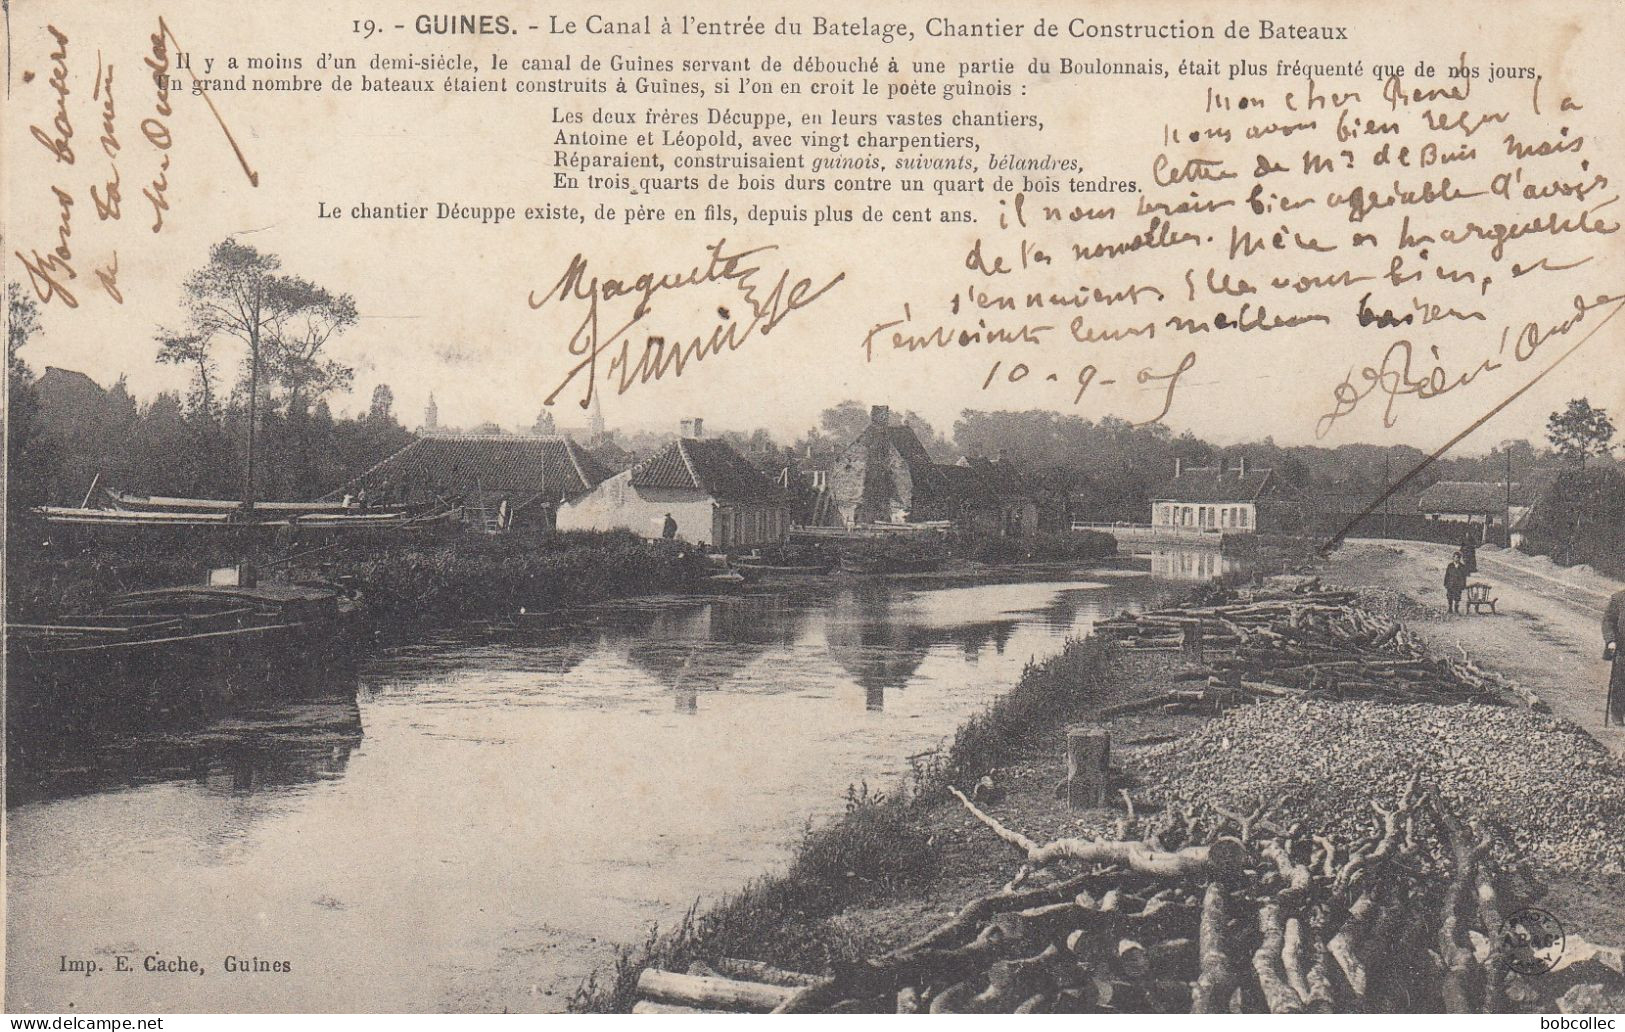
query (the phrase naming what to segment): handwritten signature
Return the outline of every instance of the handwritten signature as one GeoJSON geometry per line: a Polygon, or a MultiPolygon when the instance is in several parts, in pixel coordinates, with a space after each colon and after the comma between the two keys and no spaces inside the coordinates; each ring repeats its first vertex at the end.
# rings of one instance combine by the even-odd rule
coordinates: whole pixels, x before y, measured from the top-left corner
{"type": "MultiPolygon", "coordinates": [[[[170,99],[172,55],[181,53],[181,47],[165,18],[159,17],[156,31],[148,35],[149,53],[142,58],[153,85],[152,114],[139,120],[139,132],[157,155],[156,171],[140,192],[152,207],[151,233],[162,232],[168,210],[173,133],[168,121],[175,113],[170,99]]],[[[38,249],[14,252],[42,304],[57,300],[69,309],[79,307],[79,299],[68,283],[77,279],[73,219],[76,196],[67,184],[47,184],[55,210],[56,241],[42,255],[38,249]]],[[[87,191],[100,222],[122,219],[122,175],[119,163],[124,149],[118,134],[118,111],[113,95],[115,64],[104,61],[99,50],[92,99],[101,102],[101,133],[99,142],[108,164],[100,186],[93,183],[87,191]]],[[[54,164],[72,166],[77,162],[71,141],[76,133],[68,112],[70,64],[69,36],[51,24],[46,27],[55,45],[49,56],[53,68],[48,84],[55,97],[49,127],[30,126],[31,134],[52,156],[54,164]]],[[[182,62],[193,81],[194,94],[204,100],[250,183],[257,187],[258,179],[202,81],[182,62]]],[[[110,256],[92,269],[97,282],[115,303],[123,304],[124,296],[118,283],[119,258],[117,250],[111,250],[110,256]]]]}
{"type": "Polygon", "coordinates": [[[1602,294],[1589,301],[1577,294],[1572,301],[1572,314],[1563,320],[1544,326],[1534,320],[1502,329],[1498,351],[1464,372],[1445,369],[1437,346],[1430,346],[1427,352],[1434,364],[1427,368],[1427,357],[1417,360],[1416,347],[1411,340],[1395,340],[1388,348],[1379,364],[1351,370],[1333,389],[1333,407],[1316,421],[1316,438],[1323,438],[1342,419],[1353,413],[1367,397],[1376,392],[1386,396],[1382,418],[1385,429],[1396,425],[1395,405],[1401,397],[1432,400],[1475,382],[1481,375],[1533,359],[1552,338],[1563,336],[1582,323],[1591,311],[1625,300],[1624,294],[1602,294]]]}
{"type": "Polygon", "coordinates": [[[689,363],[738,349],[754,336],[767,336],[791,314],[814,303],[847,277],[845,271],[817,286],[811,277],[796,277],[786,268],[768,286],[758,256],[777,250],[777,244],[731,251],[724,238],[706,247],[706,262],[675,273],[642,272],[627,278],[604,278],[592,273],[585,256],[577,252],[558,281],[540,297],[532,290],[527,301],[532,311],[554,304],[586,303],[580,320],[568,340],[569,353],[580,359],[544,400],[549,405],[582,373],[587,378],[580,406],[589,407],[597,381],[600,355],[617,348],[608,361],[607,375],[616,381],[616,394],[667,376],[680,377],[689,363]],[[658,296],[711,283],[727,283],[745,303],[747,315],[734,317],[727,306],[718,306],[719,323],[712,329],[684,340],[669,341],[663,336],[647,335],[639,349],[631,333],[651,315],[658,296]],[[631,300],[635,302],[625,321],[606,329],[603,308],[631,300]]]}

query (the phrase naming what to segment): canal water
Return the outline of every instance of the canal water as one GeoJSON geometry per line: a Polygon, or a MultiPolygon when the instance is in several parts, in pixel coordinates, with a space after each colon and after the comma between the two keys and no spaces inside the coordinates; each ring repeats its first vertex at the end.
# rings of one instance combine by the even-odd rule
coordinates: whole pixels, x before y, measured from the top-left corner
{"type": "Polygon", "coordinates": [[[908,756],[943,745],[957,726],[1013,683],[1029,659],[1047,657],[1099,619],[1222,571],[1216,555],[1190,561],[1166,557],[1115,568],[1010,575],[974,582],[924,579],[790,582],[728,597],[639,599],[456,629],[379,652],[269,703],[213,713],[168,712],[58,742],[13,740],[8,763],[8,1011],[556,1011],[591,970],[613,962],[613,946],[675,921],[697,899],[712,899],[785,862],[806,821],[838,813],[850,783],[890,792],[908,774],[908,756]]]}

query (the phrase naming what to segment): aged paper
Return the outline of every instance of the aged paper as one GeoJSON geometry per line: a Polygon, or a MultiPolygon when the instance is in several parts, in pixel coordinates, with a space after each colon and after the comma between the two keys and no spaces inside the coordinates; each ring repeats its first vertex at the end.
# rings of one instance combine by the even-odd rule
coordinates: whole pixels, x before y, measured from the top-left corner
{"type": "MultiPolygon", "coordinates": [[[[855,536],[1059,540],[1135,523],[1160,547],[1277,532],[1305,557],[1348,536],[1430,540],[1411,566],[1450,610],[1495,595],[1444,573],[1461,528],[1487,549],[1509,543],[1572,458],[1590,499],[1549,556],[1588,567],[1555,626],[1573,627],[1575,713],[1605,708],[1596,621],[1619,576],[1611,423],[1625,404],[1619,52],[1625,21],[1618,3],[887,3],[458,6],[15,1],[6,7],[3,257],[10,319],[6,1008],[11,1011],[480,1011],[681,1005],[764,1011],[795,994],[615,984],[615,954],[789,862],[802,821],[866,807],[909,775],[964,817],[927,754],[1070,636],[1153,597],[1112,596],[1082,617],[1059,601],[1110,576],[955,573],[950,596],[897,580],[878,601],[864,574],[936,558],[835,555],[855,536]],[[206,705],[162,694],[220,656],[194,638],[155,674],[97,665],[98,647],[194,634],[263,635],[295,622],[294,554],[370,611],[364,640],[344,639],[339,691],[269,696],[210,666],[206,705]],[[181,566],[254,595],[198,617],[169,596],[137,627],[114,594],[177,586],[181,566]],[[647,555],[616,551],[507,581],[570,533],[615,530],[649,539],[647,555]],[[1459,512],[1417,501],[1435,482],[1475,484],[1488,499],[1459,512]],[[85,649],[45,703],[31,696],[66,635],[85,649]],[[1217,471],[1208,498],[1165,489],[1177,463],[1217,471]],[[757,574],[831,569],[841,584],[763,588],[757,574]],[[638,589],[535,589],[553,577],[626,578],[638,589]],[[746,578],[743,601],[670,602],[729,585],[746,578]],[[1266,498],[1286,479],[1293,516],[1272,526],[1266,498]],[[62,683],[102,692],[65,712],[62,683]],[[691,583],[695,548],[724,564],[691,583]]],[[[1203,883],[1176,902],[1193,920],[1157,938],[1192,941],[1172,1005],[1129,928],[1109,943],[1114,973],[901,975],[794,1005],[905,1009],[1555,1009],[1558,983],[1506,971],[1558,964],[1551,936],[1625,944],[1618,911],[1581,902],[1606,882],[1482,882],[1507,897],[1409,955],[1437,962],[1409,997],[1326,948],[1343,924],[1361,941],[1353,853],[1403,849],[1379,822],[1323,855],[1305,830],[1248,861],[1288,901],[1242,915],[1228,978],[1196,944],[1203,883]],[[1341,895],[1312,911],[1289,893],[1310,871],[1341,895]]],[[[918,910],[835,941],[823,915],[771,917],[721,943],[816,979],[907,945],[976,894],[918,887],[940,848],[934,837],[841,884],[843,907],[925,897],[918,910]]],[[[1152,580],[1202,580],[1223,571],[1220,551],[1155,557],[1152,580]]],[[[987,893],[1015,875],[1020,853],[976,823],[954,845],[1010,861],[987,893]]],[[[1530,682],[1494,635],[1473,657],[1499,681],[1530,682]]],[[[999,809],[1001,759],[971,812],[1020,829],[1024,811],[999,809]]],[[[1111,835],[1116,814],[1098,826],[1032,818],[1028,835],[1111,835]]],[[[1428,813],[1426,785],[1368,801],[1428,813]]],[[[1551,770],[1550,793],[1593,760],[1574,752],[1551,770]]],[[[1040,749],[1060,771],[1069,714],[1040,749]]],[[[1462,812],[1458,858],[1469,856],[1479,814],[1462,812]]],[[[1371,574],[1390,600],[1422,591],[1371,574]]],[[[1528,590],[1573,579],[1546,566],[1528,590]]]]}

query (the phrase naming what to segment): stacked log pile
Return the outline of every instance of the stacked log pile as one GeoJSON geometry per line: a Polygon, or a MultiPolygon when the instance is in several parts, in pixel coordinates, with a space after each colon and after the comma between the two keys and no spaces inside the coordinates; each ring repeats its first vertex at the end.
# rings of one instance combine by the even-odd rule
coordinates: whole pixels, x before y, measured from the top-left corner
{"type": "Polygon", "coordinates": [[[1027,861],[1009,885],[966,904],[949,920],[913,942],[802,985],[705,984],[705,977],[645,972],[645,1010],[680,1006],[784,1012],[903,1012],[960,1013],[1496,1011],[1508,1009],[1508,975],[1516,947],[1502,934],[1501,896],[1484,829],[1458,821],[1437,798],[1412,781],[1389,807],[1376,807],[1373,825],[1358,837],[1336,838],[1282,822],[1269,804],[1242,814],[1211,808],[1165,812],[1152,823],[1124,817],[1116,840],[1063,839],[1042,844],[1008,828],[954,789],[965,809],[1027,861]]]}
{"type": "Polygon", "coordinates": [[[1312,582],[1298,590],[1260,589],[1231,604],[1184,606],[1123,615],[1096,624],[1095,631],[1132,651],[1184,650],[1201,656],[1202,667],[1181,676],[1195,686],[1103,710],[1103,718],[1149,709],[1212,711],[1234,705],[1280,698],[1317,698],[1517,704],[1544,711],[1545,704],[1524,687],[1467,662],[1436,656],[1398,623],[1362,609],[1354,591],[1324,589],[1312,582]]]}

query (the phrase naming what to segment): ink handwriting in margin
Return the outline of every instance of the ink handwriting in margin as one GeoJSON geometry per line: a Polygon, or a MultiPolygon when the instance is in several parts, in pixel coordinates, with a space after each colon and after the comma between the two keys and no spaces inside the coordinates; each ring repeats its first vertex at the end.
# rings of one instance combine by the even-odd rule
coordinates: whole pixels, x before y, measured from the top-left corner
{"type": "Polygon", "coordinates": [[[669,374],[680,378],[689,362],[736,350],[754,335],[767,336],[789,315],[812,304],[846,278],[844,271],[816,287],[811,277],[797,277],[787,268],[766,288],[758,278],[763,267],[750,259],[778,249],[776,244],[730,251],[724,238],[707,247],[707,262],[676,273],[641,272],[625,278],[605,278],[592,274],[586,257],[577,252],[558,281],[540,298],[532,290],[527,301],[533,311],[551,303],[585,302],[584,314],[568,340],[569,353],[580,359],[544,400],[549,405],[579,376],[586,373],[585,389],[579,405],[589,407],[598,378],[599,356],[619,345],[609,360],[607,375],[616,379],[617,395],[669,374]],[[734,317],[726,306],[718,306],[719,324],[707,334],[702,332],[685,341],[668,342],[664,336],[648,335],[637,352],[630,332],[652,314],[658,296],[707,283],[731,284],[748,308],[748,317],[734,317]],[[601,306],[636,299],[629,318],[607,332],[603,329],[601,306]]]}

